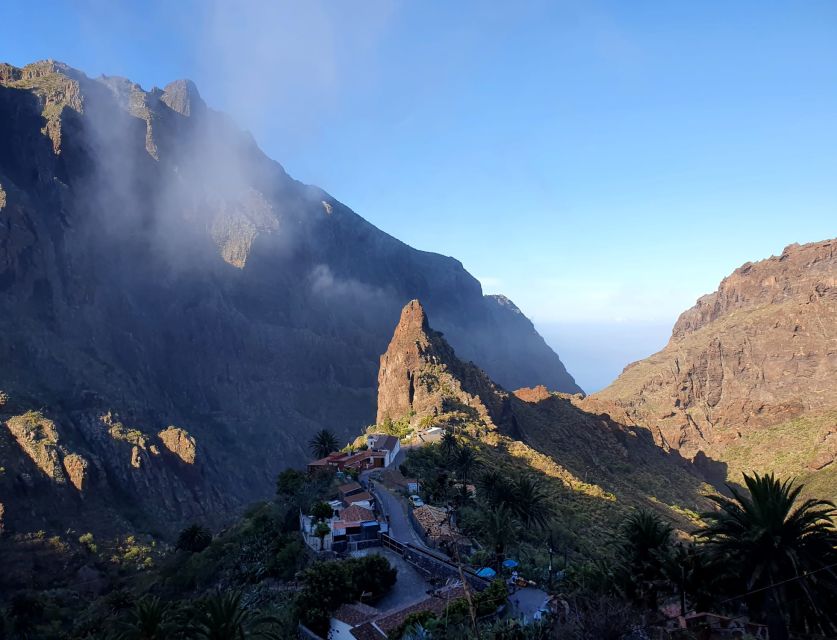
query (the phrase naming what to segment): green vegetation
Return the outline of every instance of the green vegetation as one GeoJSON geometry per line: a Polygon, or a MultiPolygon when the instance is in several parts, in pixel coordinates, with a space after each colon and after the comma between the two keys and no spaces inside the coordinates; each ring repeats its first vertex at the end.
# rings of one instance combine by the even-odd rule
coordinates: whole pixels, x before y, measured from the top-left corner
{"type": "Polygon", "coordinates": [[[770,475],[744,477],[748,492],[730,486],[733,497],[712,496],[721,509],[702,514],[706,524],[696,531],[694,543],[676,542],[670,526],[653,513],[638,511],[625,522],[616,557],[570,567],[567,585],[582,611],[601,597],[624,605],[615,605],[614,611],[622,610],[627,619],[643,611],[654,611],[662,602],[679,600],[684,610],[713,611],[737,616],[744,606],[755,621],[769,624],[771,638],[789,638],[788,631],[809,636],[832,637],[837,630],[837,576],[832,569],[837,563],[837,530],[834,525],[835,507],[829,502],[799,499],[801,488],[789,481],[781,482],[770,475]]]}
{"type": "Polygon", "coordinates": [[[89,552],[93,554],[97,553],[98,549],[94,541],[94,537],[92,533],[89,532],[82,535],[78,538],[78,542],[86,548],[89,552]]]}
{"type": "MultiPolygon", "coordinates": [[[[519,640],[623,638],[633,627],[648,625],[661,605],[738,616],[746,606],[753,620],[771,624],[771,638],[789,637],[784,632],[824,637],[837,634],[837,576],[837,531],[833,523],[837,509],[829,502],[803,499],[804,487],[763,474],[744,478],[745,489],[730,487],[730,496],[712,496],[718,510],[689,515],[694,527],[680,532],[662,515],[669,506],[651,499],[649,508],[639,509],[568,487],[562,476],[531,468],[523,455],[510,455],[511,443],[491,433],[476,439],[466,428],[441,443],[410,450],[404,470],[420,479],[427,502],[451,507],[457,526],[479,543],[474,553],[461,559],[475,568],[489,564],[501,572],[503,559],[517,559],[519,574],[560,597],[558,615],[531,626],[489,615],[508,601],[505,582],[497,579],[488,589],[451,601],[443,612],[410,615],[393,636],[408,639],[519,640]],[[591,543],[610,528],[606,546],[591,543]],[[461,490],[472,477],[477,495],[461,490]]],[[[398,573],[381,555],[318,562],[298,533],[299,510],[314,516],[326,537],[338,480],[333,472],[310,474],[286,470],[277,477],[275,500],[252,506],[238,523],[214,535],[199,524],[183,529],[174,548],[163,548],[147,537],[130,536],[109,540],[87,533],[62,539],[38,531],[26,539],[57,567],[67,566],[65,577],[46,581],[41,591],[19,587],[0,603],[1,638],[123,638],[293,638],[298,621],[324,635],[331,615],[341,604],[358,601],[374,605],[393,587],[398,573]],[[93,571],[103,585],[103,594],[89,602],[72,589],[80,566],[93,571]]]]}
{"type": "MultiPolygon", "coordinates": [[[[314,511],[323,520],[332,514],[326,500],[336,495],[337,479],[333,473],[307,474],[284,471],[277,480],[277,499],[252,506],[236,524],[215,535],[201,525],[191,525],[180,532],[175,548],[165,548],[142,536],[128,536],[94,543],[94,534],[86,533],[68,543],[42,533],[30,535],[27,540],[38,548],[37,566],[54,566],[57,574],[44,577],[42,589],[30,590],[22,583],[12,588],[7,574],[0,571],[0,638],[64,638],[71,640],[98,638],[189,639],[294,638],[300,617],[321,629],[338,605],[360,599],[372,603],[384,595],[395,582],[396,572],[381,555],[316,563],[299,533],[299,509],[314,511]],[[103,587],[103,595],[90,599],[75,591],[81,567],[103,587]]],[[[5,564],[14,548],[7,537],[0,540],[5,564]]],[[[17,557],[31,564],[32,549],[21,549],[17,557]]]]}
{"type": "Polygon", "coordinates": [[[369,602],[374,602],[382,596],[395,584],[397,572],[382,555],[371,555],[359,558],[353,558],[343,561],[316,562],[302,573],[300,579],[302,587],[297,603],[301,619],[306,626],[325,637],[328,629],[331,613],[342,604],[358,601],[365,593],[369,602]]]}
{"type": "Polygon", "coordinates": [[[310,515],[318,521],[323,521],[331,518],[333,514],[333,510],[328,503],[320,501],[314,504],[310,510],[310,515]]]}
{"type": "Polygon", "coordinates": [[[786,625],[789,620],[796,629],[833,636],[837,633],[837,582],[833,568],[837,563],[837,528],[833,525],[837,509],[832,502],[814,499],[800,500],[801,486],[794,486],[793,481],[781,481],[770,475],[743,476],[749,495],[731,486],[732,498],[713,496],[720,509],[703,515],[708,524],[697,536],[704,540],[710,552],[738,575],[747,576],[746,586],[750,608],[762,612],[770,624],[770,637],[779,640],[789,637],[786,625]]]}
{"type": "Polygon", "coordinates": [[[192,524],[180,532],[176,544],[176,549],[195,553],[203,551],[212,542],[212,533],[207,529],[197,524],[192,524]]]}
{"type": "Polygon", "coordinates": [[[837,461],[818,469],[812,468],[812,464],[823,451],[823,443],[837,422],[837,412],[827,412],[822,414],[804,416],[766,428],[743,430],[740,436],[724,447],[722,451],[709,452],[711,456],[728,463],[728,480],[737,482],[743,473],[773,473],[781,477],[788,477],[799,474],[799,482],[804,485],[803,495],[820,497],[831,500],[837,500],[837,461]]]}
{"type": "Polygon", "coordinates": [[[313,455],[319,459],[327,457],[331,453],[336,451],[340,448],[339,443],[335,435],[327,429],[322,429],[314,435],[314,436],[309,442],[309,448],[313,455]]]}
{"type": "Polygon", "coordinates": [[[368,428],[366,432],[373,433],[382,433],[399,437],[401,439],[408,437],[413,433],[413,429],[411,425],[412,414],[404,417],[396,421],[386,418],[380,425],[373,425],[368,428]]]}

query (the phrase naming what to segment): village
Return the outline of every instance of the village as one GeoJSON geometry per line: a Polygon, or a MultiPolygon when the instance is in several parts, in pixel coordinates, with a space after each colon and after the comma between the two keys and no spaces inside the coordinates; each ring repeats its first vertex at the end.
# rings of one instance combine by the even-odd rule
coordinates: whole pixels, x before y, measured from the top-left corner
{"type": "MultiPolygon", "coordinates": [[[[307,464],[308,474],[333,474],[332,498],[314,504],[309,513],[299,512],[300,532],[311,553],[321,558],[363,557],[372,554],[384,556],[397,571],[397,580],[391,591],[378,601],[344,603],[331,614],[327,636],[320,636],[301,624],[300,636],[314,640],[375,640],[391,638],[422,638],[422,621],[441,618],[457,603],[468,608],[475,623],[498,620],[519,628],[535,627],[546,628],[545,622],[569,613],[569,605],[554,592],[565,572],[549,567],[548,586],[523,576],[519,561],[510,557],[496,558],[497,562],[473,562],[488,557],[479,544],[458,528],[453,504],[428,504],[429,495],[418,478],[405,476],[401,470],[408,453],[430,444],[438,448],[443,440],[452,441],[451,432],[436,426],[403,437],[370,431],[358,450],[352,447],[330,453],[307,464]],[[481,600],[479,609],[473,604],[482,594],[491,596],[481,600]]],[[[675,603],[670,606],[666,624],[636,631],[635,638],[671,638],[690,629],[701,629],[705,638],[766,637],[765,626],[710,613],[694,612],[680,616],[675,603]]],[[[479,489],[472,483],[454,483],[453,490],[471,502],[480,500],[479,489]]]]}
{"type": "MultiPolygon", "coordinates": [[[[398,468],[409,447],[440,442],[443,429],[433,427],[412,436],[402,449],[401,439],[394,435],[371,433],[366,435],[366,448],[360,451],[333,452],[308,464],[308,473],[334,472],[337,498],[326,502],[328,510],[318,504],[311,515],[300,513],[300,530],[310,550],[326,558],[346,555],[383,554],[398,570],[398,580],[391,593],[375,607],[362,603],[343,604],[332,616],[328,638],[338,640],[393,638],[393,630],[403,630],[405,620],[443,614],[450,604],[487,590],[494,582],[504,584],[501,601],[483,618],[509,616],[525,624],[542,619],[551,605],[548,593],[518,577],[513,559],[504,560],[502,577],[491,567],[472,568],[460,559],[472,551],[475,543],[457,529],[451,508],[426,504],[420,495],[422,489],[417,478],[405,478],[398,468]]],[[[473,484],[466,487],[472,497],[477,495],[473,484]]],[[[309,630],[303,630],[311,639],[320,637],[309,630]]]]}

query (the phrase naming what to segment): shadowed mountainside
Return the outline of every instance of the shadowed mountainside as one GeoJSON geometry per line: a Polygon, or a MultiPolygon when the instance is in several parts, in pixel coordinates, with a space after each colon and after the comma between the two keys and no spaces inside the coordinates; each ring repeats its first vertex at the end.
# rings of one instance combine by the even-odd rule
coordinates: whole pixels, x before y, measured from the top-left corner
{"type": "Polygon", "coordinates": [[[522,312],[504,297],[483,295],[479,283],[455,259],[416,250],[377,229],[324,191],[293,180],[225,116],[205,106],[192,82],[180,81],[148,91],[123,78],[90,79],[64,64],[46,61],[19,68],[0,64],[0,424],[0,496],[7,528],[65,528],[68,521],[87,521],[91,528],[154,527],[169,530],[184,518],[222,517],[239,504],[269,492],[279,469],[307,459],[306,442],[314,431],[326,426],[344,439],[374,419],[377,360],[405,301],[421,295],[456,348],[510,386],[539,383],[574,393],[580,389],[522,312]]]}

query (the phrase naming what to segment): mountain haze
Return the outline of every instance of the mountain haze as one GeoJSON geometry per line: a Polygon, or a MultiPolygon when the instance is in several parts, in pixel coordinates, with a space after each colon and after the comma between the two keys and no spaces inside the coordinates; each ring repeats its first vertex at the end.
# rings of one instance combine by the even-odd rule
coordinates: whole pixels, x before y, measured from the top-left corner
{"type": "Polygon", "coordinates": [[[46,60],[21,68],[0,64],[0,457],[0,499],[7,528],[62,528],[68,520],[89,522],[91,528],[154,527],[168,531],[180,521],[200,516],[220,517],[249,499],[268,493],[279,469],[305,462],[311,433],[326,426],[344,439],[375,419],[377,361],[405,302],[420,296],[457,351],[509,387],[540,384],[573,394],[581,390],[523,313],[503,296],[483,296],[479,283],[453,258],[414,249],[374,227],[323,190],[296,182],[225,116],[208,108],[191,82],[179,81],[147,91],[123,77],[90,78],[63,64],[46,60]]]}

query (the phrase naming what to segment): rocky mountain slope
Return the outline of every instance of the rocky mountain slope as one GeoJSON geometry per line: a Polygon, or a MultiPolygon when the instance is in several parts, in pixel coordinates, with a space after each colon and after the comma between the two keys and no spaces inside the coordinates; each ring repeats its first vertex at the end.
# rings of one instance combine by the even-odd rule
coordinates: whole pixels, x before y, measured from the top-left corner
{"type": "Polygon", "coordinates": [[[678,450],[689,459],[699,454],[728,464],[730,478],[740,479],[740,471],[773,470],[784,475],[797,475],[814,487],[822,487],[830,498],[837,498],[837,290],[837,239],[809,244],[788,246],[779,256],[744,265],[722,281],[717,291],[700,299],[694,307],[679,316],[668,345],[657,354],[629,366],[610,387],[578,403],[584,409],[609,413],[615,420],[651,429],[659,446],[678,450]]]}
{"type": "Polygon", "coordinates": [[[296,182],[223,115],[206,107],[193,84],[182,80],[149,92],[123,78],[90,79],[64,64],[47,61],[20,68],[0,64],[0,463],[0,496],[7,529],[64,528],[68,520],[88,522],[91,528],[152,527],[169,530],[185,519],[214,517],[269,491],[280,468],[307,460],[306,443],[313,431],[326,426],[344,438],[374,420],[377,362],[405,301],[420,295],[455,348],[510,387],[540,383],[569,392],[580,391],[559,360],[519,310],[503,297],[483,296],[480,285],[455,259],[417,250],[380,231],[321,189],[296,182]]]}
{"type": "Polygon", "coordinates": [[[442,335],[430,327],[428,315],[419,301],[413,300],[405,307],[386,352],[381,357],[378,384],[378,422],[408,420],[416,426],[438,425],[452,428],[468,437],[487,467],[536,473],[549,483],[566,517],[596,528],[596,533],[613,532],[629,506],[651,507],[688,529],[688,512],[707,506],[702,497],[709,489],[701,470],[674,451],[664,452],[655,443],[646,429],[625,427],[604,416],[586,412],[573,404],[571,395],[547,391],[546,387],[524,388],[510,393],[491,380],[480,368],[459,358],[442,335]]]}

